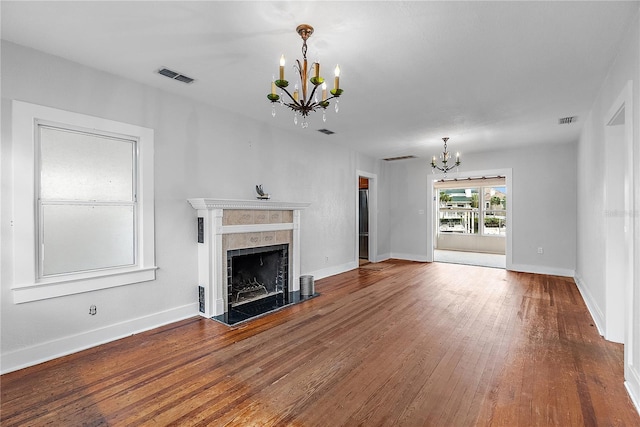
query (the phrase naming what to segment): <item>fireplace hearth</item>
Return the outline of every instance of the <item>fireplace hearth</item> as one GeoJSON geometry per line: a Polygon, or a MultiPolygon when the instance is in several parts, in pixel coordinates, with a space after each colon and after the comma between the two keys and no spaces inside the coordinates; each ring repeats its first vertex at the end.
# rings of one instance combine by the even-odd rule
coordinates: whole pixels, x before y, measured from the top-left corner
{"type": "Polygon", "coordinates": [[[299,291],[294,291],[287,294],[282,293],[268,296],[235,306],[228,311],[220,315],[213,316],[212,319],[227,325],[231,326],[239,324],[245,321],[253,319],[278,310],[287,306],[302,302],[320,295],[317,293],[310,296],[301,296],[299,291]]]}

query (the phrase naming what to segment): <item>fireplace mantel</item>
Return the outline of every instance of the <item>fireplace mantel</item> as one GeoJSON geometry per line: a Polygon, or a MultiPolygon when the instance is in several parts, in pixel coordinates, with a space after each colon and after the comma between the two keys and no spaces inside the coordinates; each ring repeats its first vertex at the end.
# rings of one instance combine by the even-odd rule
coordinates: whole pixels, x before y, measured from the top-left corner
{"type": "Polygon", "coordinates": [[[245,200],[198,198],[192,198],[187,200],[197,212],[199,220],[198,267],[199,286],[201,287],[200,302],[200,315],[209,318],[223,314],[227,307],[226,282],[226,251],[238,248],[266,246],[275,243],[288,243],[290,256],[289,291],[299,291],[300,263],[300,215],[302,210],[308,207],[311,203],[264,200],[245,200]]]}
{"type": "Polygon", "coordinates": [[[263,210],[301,210],[311,205],[310,203],[302,202],[294,202],[263,200],[245,200],[223,199],[199,198],[187,199],[195,210],[220,209],[240,209],[263,210]]]}

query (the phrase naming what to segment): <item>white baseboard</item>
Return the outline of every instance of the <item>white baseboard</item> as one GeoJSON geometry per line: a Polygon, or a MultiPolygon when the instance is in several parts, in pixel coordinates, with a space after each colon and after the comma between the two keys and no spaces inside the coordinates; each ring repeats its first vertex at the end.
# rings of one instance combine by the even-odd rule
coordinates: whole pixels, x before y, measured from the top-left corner
{"type": "Polygon", "coordinates": [[[630,384],[630,381],[625,381],[624,384],[631,399],[638,413],[640,414],[640,383],[636,383],[635,385],[630,384]]]}
{"type": "Polygon", "coordinates": [[[58,339],[2,354],[1,358],[0,374],[11,372],[83,350],[139,333],[181,320],[198,315],[198,307],[197,302],[150,315],[129,320],[79,334],[58,339]]]}
{"type": "Polygon", "coordinates": [[[565,277],[569,277],[573,278],[575,275],[575,270],[569,269],[560,268],[544,266],[535,265],[515,264],[511,264],[507,269],[511,271],[539,274],[552,275],[565,277]]]}
{"type": "Polygon", "coordinates": [[[577,274],[574,277],[577,287],[597,328],[600,335],[604,337],[604,327],[605,323],[603,314],[592,295],[585,284],[582,278],[577,274]]]}
{"type": "Polygon", "coordinates": [[[310,275],[314,276],[315,281],[316,280],[331,276],[349,271],[357,268],[359,264],[358,261],[352,261],[350,262],[333,266],[318,270],[307,273],[301,273],[301,275],[310,275]]]}
{"type": "MultiPolygon", "coordinates": [[[[579,291],[596,326],[600,335],[605,337],[604,330],[604,319],[602,311],[600,310],[588,288],[585,284],[583,280],[577,273],[574,278],[579,291]]],[[[635,366],[631,366],[625,365],[625,379],[624,385],[637,411],[640,415],[640,374],[635,370],[635,366]]],[[[628,362],[625,359],[625,364],[628,362]]]]}
{"type": "Polygon", "coordinates": [[[371,261],[374,262],[382,262],[390,259],[391,257],[392,256],[388,253],[384,253],[386,254],[379,254],[371,261]]]}
{"type": "Polygon", "coordinates": [[[421,262],[427,262],[427,256],[423,254],[421,255],[414,254],[396,253],[391,253],[390,258],[403,260],[421,262]]]}
{"type": "MultiPolygon", "coordinates": [[[[333,266],[308,273],[303,273],[300,275],[306,275],[306,274],[314,276],[315,281],[316,280],[339,274],[356,269],[359,265],[359,261],[352,261],[344,264],[333,266]]],[[[375,258],[374,263],[386,261],[392,258],[395,259],[399,259],[422,262],[425,262],[425,257],[405,254],[381,254],[375,258]]]]}

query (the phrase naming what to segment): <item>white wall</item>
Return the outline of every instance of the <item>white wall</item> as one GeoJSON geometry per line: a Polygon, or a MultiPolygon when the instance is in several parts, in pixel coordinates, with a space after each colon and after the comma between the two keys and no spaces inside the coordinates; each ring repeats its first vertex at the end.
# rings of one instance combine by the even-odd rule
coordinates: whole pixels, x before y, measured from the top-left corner
{"type": "MultiPolygon", "coordinates": [[[[608,74],[594,103],[590,115],[586,117],[578,147],[578,226],[576,280],[588,306],[601,332],[606,333],[608,327],[607,322],[612,310],[623,311],[627,308],[629,313],[625,321],[625,376],[627,387],[639,408],[640,398],[640,293],[640,186],[640,16],[635,21],[618,47],[618,55],[608,74]],[[607,205],[607,176],[605,164],[607,157],[604,153],[609,149],[605,125],[611,108],[630,81],[632,86],[631,100],[633,111],[625,124],[631,123],[633,128],[632,145],[633,156],[632,167],[632,179],[633,209],[628,209],[607,205]],[[612,211],[623,212],[625,217],[631,220],[633,228],[633,242],[632,285],[621,306],[611,307],[607,299],[613,296],[607,285],[606,256],[605,251],[608,244],[607,228],[608,224],[607,213],[612,211]]],[[[626,162],[623,151],[616,150],[619,157],[617,166],[623,168],[626,162]]],[[[625,186],[624,182],[618,182],[619,187],[625,186]]]]}
{"type": "Polygon", "coordinates": [[[388,187],[394,190],[389,192],[389,223],[391,256],[395,258],[423,261],[427,261],[427,240],[426,236],[428,211],[426,186],[428,169],[426,161],[420,159],[389,162],[387,166],[388,172],[388,187]]]}
{"type": "MultiPolygon", "coordinates": [[[[505,169],[512,168],[512,182],[506,198],[512,209],[512,266],[513,270],[573,276],[575,270],[576,218],[576,173],[575,144],[525,147],[511,150],[463,154],[460,172],[505,169]],[[537,247],[543,247],[543,254],[537,254],[537,247]]],[[[398,254],[410,259],[426,259],[427,253],[426,229],[432,210],[426,205],[427,180],[431,172],[428,159],[397,162],[389,166],[389,187],[395,189],[390,195],[391,254],[398,254]]]]}
{"type": "MultiPolygon", "coordinates": [[[[186,200],[193,197],[254,199],[256,184],[262,184],[275,200],[311,202],[311,207],[303,212],[301,230],[301,273],[320,275],[355,268],[355,219],[356,169],[384,177],[384,167],[380,162],[328,142],[327,137],[317,132],[292,127],[291,131],[280,131],[269,125],[268,105],[265,111],[265,122],[254,122],[208,105],[202,104],[56,57],[2,41],[2,178],[1,309],[2,365],[0,369],[4,372],[172,321],[197,314],[197,253],[195,213],[186,200]],[[157,281],[15,305],[12,296],[12,232],[11,103],[14,99],[152,128],[155,132],[155,209],[157,281]],[[88,315],[91,304],[97,305],[97,316],[88,315]]],[[[377,253],[388,253],[385,183],[380,178],[379,219],[380,235],[377,253]]]]}

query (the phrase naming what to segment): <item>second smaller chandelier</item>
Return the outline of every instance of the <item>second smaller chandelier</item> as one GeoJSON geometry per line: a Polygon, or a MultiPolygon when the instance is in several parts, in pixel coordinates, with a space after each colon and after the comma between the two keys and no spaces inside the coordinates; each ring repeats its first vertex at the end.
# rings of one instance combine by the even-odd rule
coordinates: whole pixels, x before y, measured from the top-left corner
{"type": "MultiPolygon", "coordinates": [[[[280,60],[279,78],[274,80],[271,87],[271,93],[266,96],[273,104],[279,101],[281,105],[285,106],[294,111],[294,122],[297,126],[299,113],[302,117],[302,127],[308,127],[307,116],[312,112],[322,108],[323,110],[323,121],[326,121],[325,109],[330,105],[329,100],[339,97],[343,92],[339,85],[340,68],[336,65],[335,72],[334,88],[330,90],[331,96],[327,97],[327,87],[325,81],[320,75],[320,65],[317,61],[312,64],[312,70],[308,70],[308,65],[306,53],[307,49],[306,41],[310,37],[314,30],[312,26],[305,24],[301,24],[295,29],[303,41],[302,52],[303,58],[303,62],[296,60],[297,65],[296,69],[300,77],[301,93],[298,85],[296,83],[292,94],[287,89],[289,83],[284,76],[284,72],[285,60],[283,55],[280,60]],[[321,85],[321,98],[319,101],[316,91],[321,85]],[[313,87],[310,93],[308,93],[308,84],[311,83],[313,87]],[[281,95],[276,94],[276,87],[282,90],[281,95]],[[288,94],[289,101],[285,102],[284,97],[284,93],[288,94]],[[309,74],[313,69],[311,77],[309,74]]],[[[338,101],[336,98],[335,110],[338,111],[338,101]]],[[[275,108],[272,108],[272,115],[275,116],[275,108]]]]}
{"type": "Polygon", "coordinates": [[[454,168],[456,168],[461,164],[460,157],[459,153],[456,153],[455,163],[450,165],[449,161],[451,157],[447,149],[447,141],[450,139],[447,137],[442,138],[444,145],[444,149],[442,155],[440,156],[441,160],[442,166],[436,165],[436,156],[432,156],[431,166],[433,170],[438,170],[446,174],[446,173],[454,168]]]}

